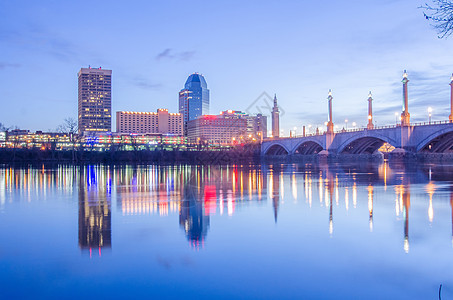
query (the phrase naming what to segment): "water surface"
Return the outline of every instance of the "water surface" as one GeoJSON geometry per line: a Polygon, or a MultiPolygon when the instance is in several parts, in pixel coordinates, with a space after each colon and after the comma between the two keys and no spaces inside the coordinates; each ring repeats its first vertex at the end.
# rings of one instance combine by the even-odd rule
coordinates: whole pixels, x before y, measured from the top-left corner
{"type": "Polygon", "coordinates": [[[154,166],[50,166],[0,167],[0,294],[2,299],[17,298],[132,298],[218,298],[395,299],[437,299],[441,283],[443,299],[453,298],[453,252],[452,241],[453,167],[436,165],[382,164],[306,164],[242,166],[154,166]]]}

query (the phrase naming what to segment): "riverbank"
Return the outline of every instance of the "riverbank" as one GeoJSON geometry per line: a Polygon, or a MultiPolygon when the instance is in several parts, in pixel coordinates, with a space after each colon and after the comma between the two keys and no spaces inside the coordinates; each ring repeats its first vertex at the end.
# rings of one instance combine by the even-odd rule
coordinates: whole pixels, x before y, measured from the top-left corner
{"type": "Polygon", "coordinates": [[[261,156],[259,146],[253,145],[248,145],[226,150],[210,150],[206,149],[198,150],[148,150],[126,151],[113,151],[109,150],[105,151],[77,150],[68,150],[64,151],[54,150],[24,149],[14,149],[8,148],[0,149],[0,163],[104,163],[175,163],[214,164],[276,162],[288,163],[297,162],[321,162],[325,161],[334,162],[340,162],[344,161],[349,162],[379,162],[385,159],[391,161],[404,161],[442,163],[453,163],[453,153],[402,153],[374,154],[361,154],[321,155],[317,154],[311,155],[271,155],[261,156]]]}
{"type": "Polygon", "coordinates": [[[26,149],[14,149],[8,148],[4,149],[0,149],[0,163],[104,163],[170,163],[174,162],[204,164],[218,164],[260,162],[260,156],[259,148],[255,145],[249,145],[227,150],[163,150],[112,151],[91,151],[86,149],[82,150],[68,150],[64,151],[52,150],[26,149]]]}

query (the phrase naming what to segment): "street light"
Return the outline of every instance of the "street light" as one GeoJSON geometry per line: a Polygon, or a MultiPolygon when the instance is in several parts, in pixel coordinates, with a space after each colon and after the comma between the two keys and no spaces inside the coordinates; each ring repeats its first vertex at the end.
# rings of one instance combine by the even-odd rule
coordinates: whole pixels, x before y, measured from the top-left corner
{"type": "Polygon", "coordinates": [[[354,127],[355,130],[356,124],[357,126],[356,122],[352,122],[352,126],[354,127]]]}
{"type": "Polygon", "coordinates": [[[349,119],[345,119],[346,129],[347,131],[348,120],[349,119]]]}
{"type": "Polygon", "coordinates": [[[428,107],[428,114],[429,120],[429,124],[431,124],[432,110],[432,108],[430,107],[428,107]]]}
{"type": "Polygon", "coordinates": [[[395,120],[396,124],[394,125],[397,125],[398,121],[398,117],[399,113],[397,112],[395,112],[395,120]]]}

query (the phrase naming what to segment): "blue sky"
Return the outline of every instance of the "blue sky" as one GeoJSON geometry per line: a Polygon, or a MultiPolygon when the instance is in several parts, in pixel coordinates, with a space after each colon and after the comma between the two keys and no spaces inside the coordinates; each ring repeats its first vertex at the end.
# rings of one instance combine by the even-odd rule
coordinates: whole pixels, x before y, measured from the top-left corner
{"type": "Polygon", "coordinates": [[[211,93],[210,112],[215,114],[224,109],[246,110],[264,91],[272,96],[276,92],[282,110],[281,127],[286,131],[304,125],[322,125],[327,119],[327,92],[332,88],[334,109],[333,122],[342,128],[345,119],[363,126],[367,121],[367,95],[371,89],[374,99],[374,114],[377,125],[393,124],[402,104],[401,78],[403,70],[407,69],[409,76],[409,108],[413,121],[427,121],[427,107],[433,107],[433,120],[446,120],[449,114],[450,78],[453,68],[453,38],[440,40],[418,7],[425,2],[408,0],[330,1],[58,1],[40,1],[2,0],[0,4],[0,95],[1,99],[0,122],[32,130],[54,129],[67,117],[77,117],[77,71],[84,66],[101,67],[113,70],[113,110],[154,111],[158,108],[167,108],[173,112],[177,111],[178,92],[191,72],[200,72],[205,76],[211,93]]]}

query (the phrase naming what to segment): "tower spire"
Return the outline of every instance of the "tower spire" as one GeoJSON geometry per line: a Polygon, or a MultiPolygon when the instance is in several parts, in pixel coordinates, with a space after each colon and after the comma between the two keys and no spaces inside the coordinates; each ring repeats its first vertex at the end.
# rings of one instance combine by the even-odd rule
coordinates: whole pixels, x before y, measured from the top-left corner
{"type": "Polygon", "coordinates": [[[279,111],[278,107],[276,94],[274,94],[274,104],[272,110],[272,134],[273,138],[278,138],[280,129],[279,128],[279,111]]]}

